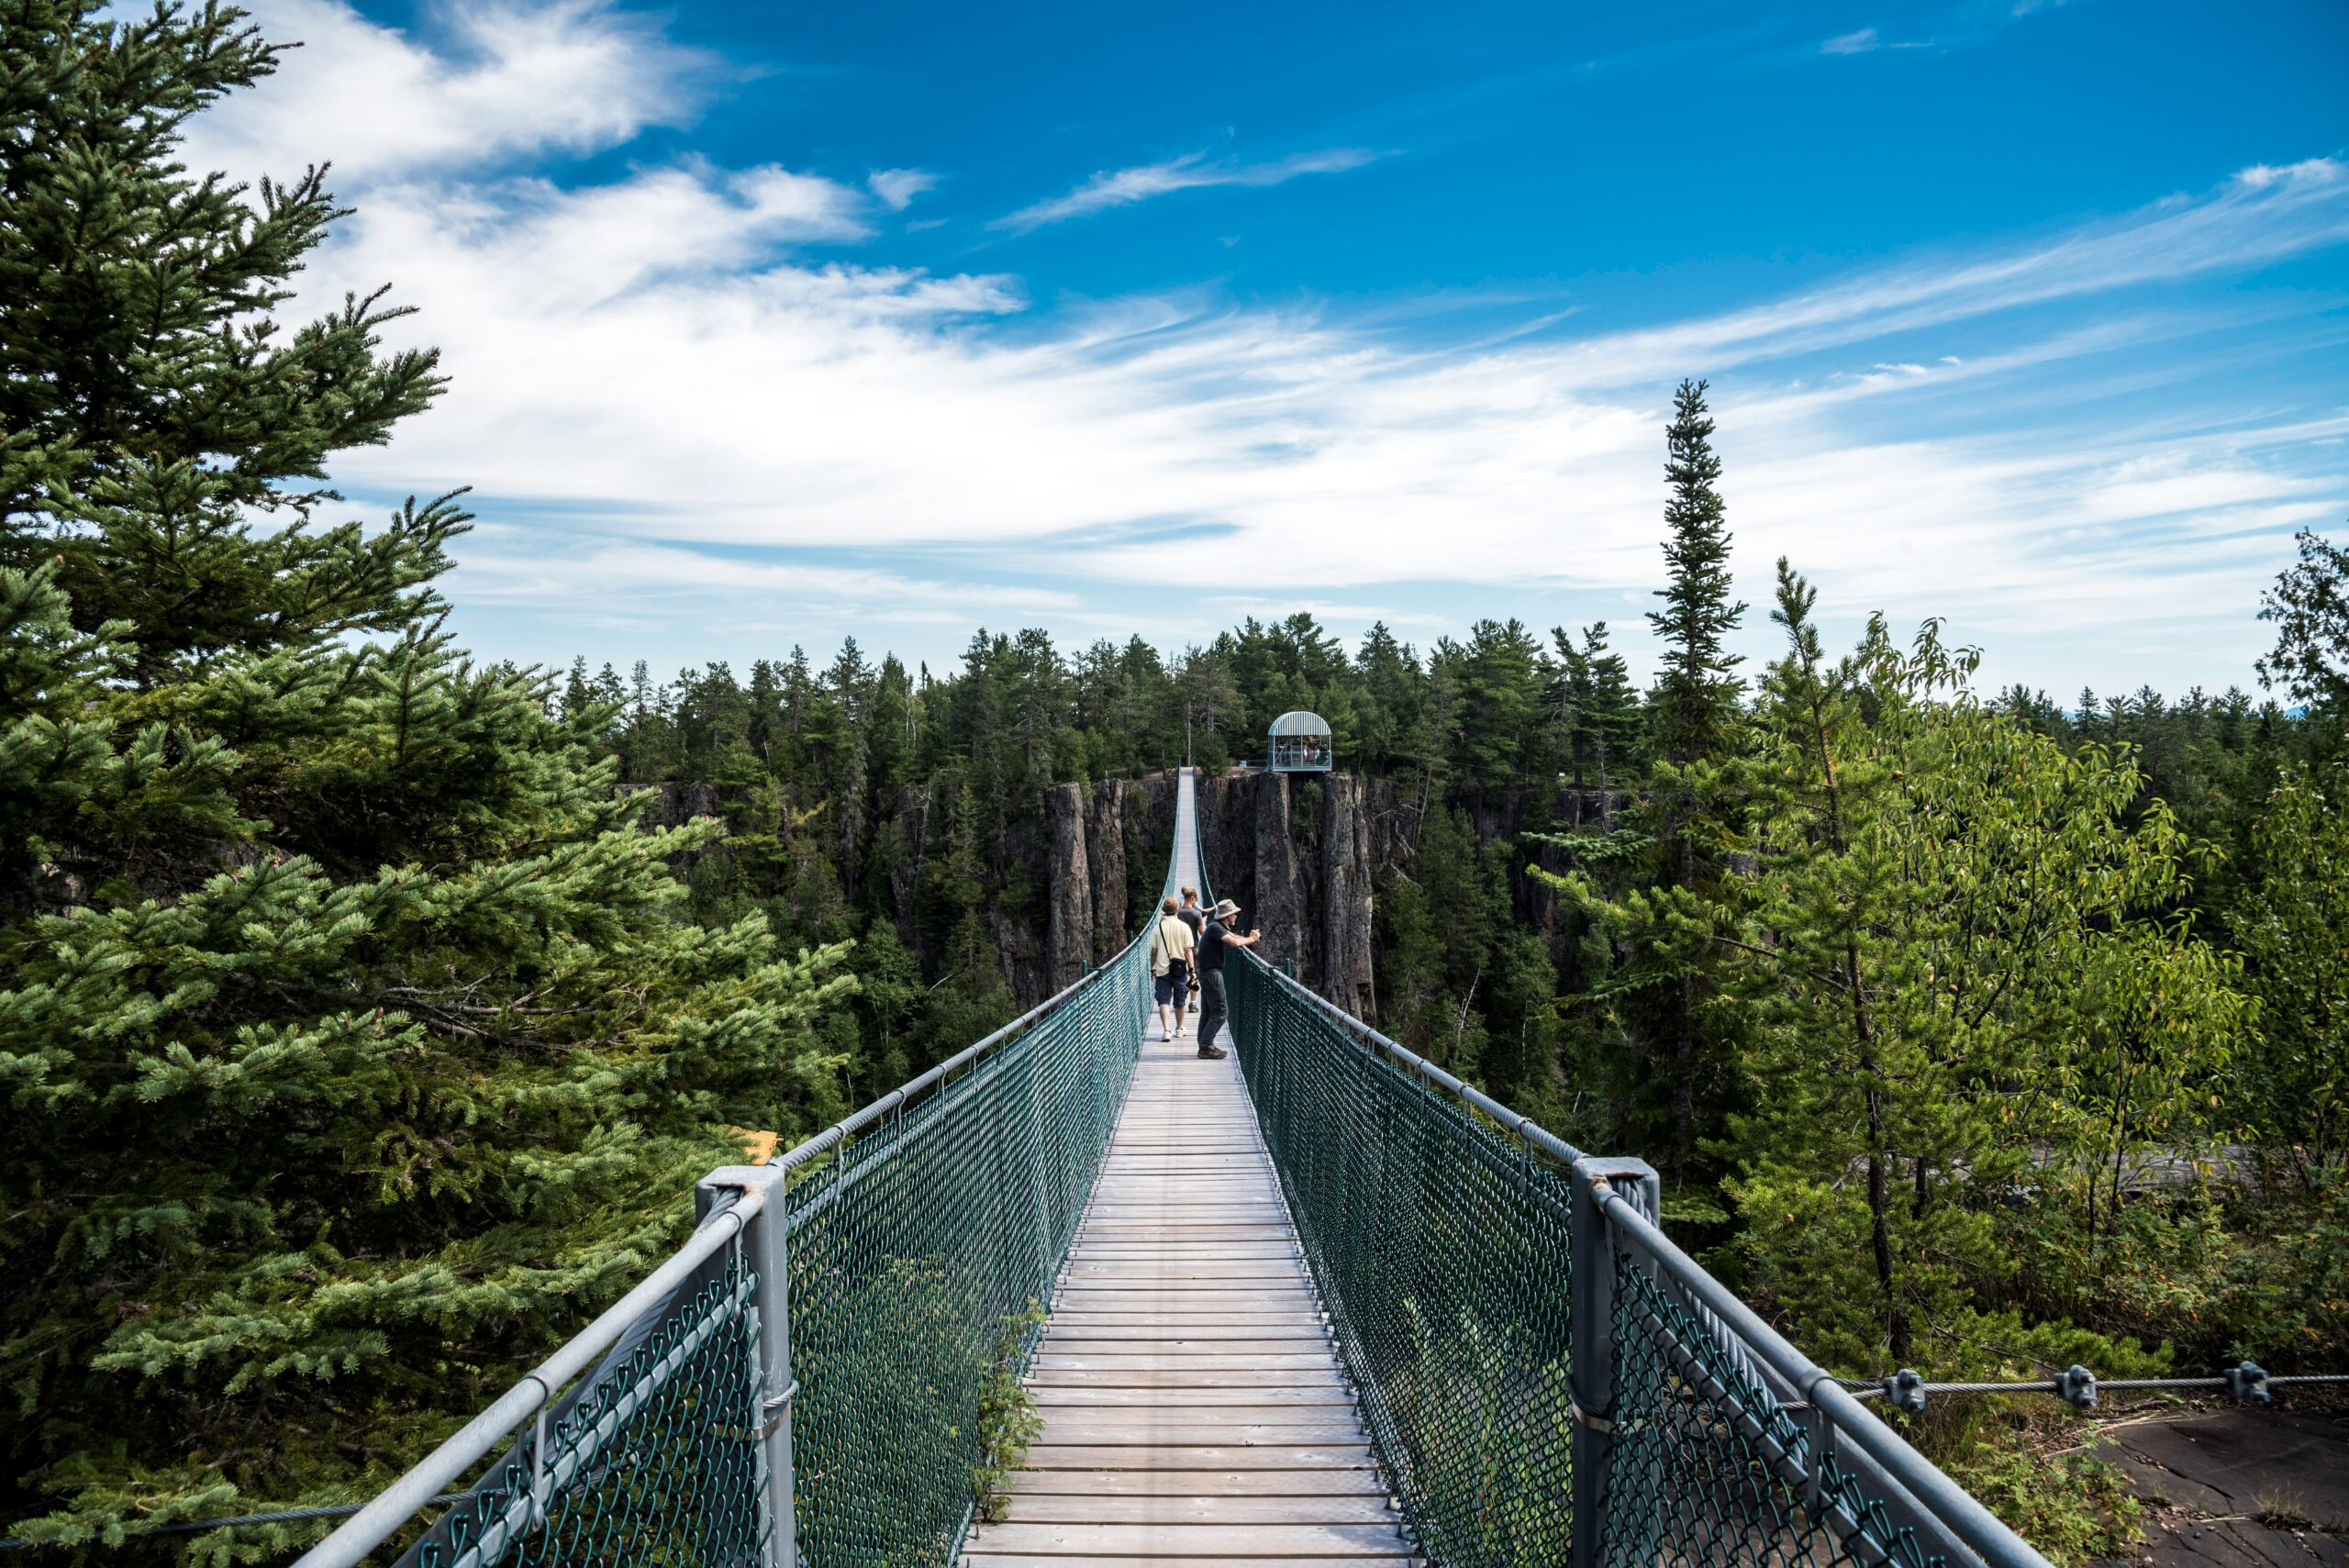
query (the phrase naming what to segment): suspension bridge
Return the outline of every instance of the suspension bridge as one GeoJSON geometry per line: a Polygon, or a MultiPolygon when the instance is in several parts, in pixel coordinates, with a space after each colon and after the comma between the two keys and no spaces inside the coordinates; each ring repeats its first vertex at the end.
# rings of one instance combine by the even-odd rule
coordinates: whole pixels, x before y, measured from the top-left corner
{"type": "MultiPolygon", "coordinates": [[[[1139,933],[1118,956],[1021,1018],[766,1165],[718,1168],[698,1184],[693,1237],[643,1283],[301,1559],[301,1568],[486,1568],[509,1563],[699,1565],[703,1568],[1238,1568],[1241,1564],[1417,1564],[1438,1568],[1737,1563],[2045,1568],[2045,1561],[1675,1246],[1658,1225],[1655,1173],[1639,1160],[1589,1156],[1398,1046],[1242,950],[1230,955],[1230,1059],[1157,1038],[1145,941],[1139,933]]],[[[1187,770],[1165,885],[1205,888],[1187,770]]]]}

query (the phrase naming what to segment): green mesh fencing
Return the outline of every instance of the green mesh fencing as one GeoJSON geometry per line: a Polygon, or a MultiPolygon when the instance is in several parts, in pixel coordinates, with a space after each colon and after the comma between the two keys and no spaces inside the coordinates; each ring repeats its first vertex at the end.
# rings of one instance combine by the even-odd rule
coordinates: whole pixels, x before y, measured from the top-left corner
{"type": "Polygon", "coordinates": [[[1428,1561],[1447,1566],[1565,1562],[1570,1547],[1569,1190],[1564,1174],[1478,1125],[1465,1106],[1368,1049],[1250,955],[1227,965],[1239,1061],[1310,1267],[1382,1464],[1428,1561]]]}
{"type": "Polygon", "coordinates": [[[1138,1053],[1149,977],[1146,949],[1138,941],[1006,1044],[969,1053],[968,1063],[895,1095],[786,1157],[787,1304],[765,1299],[739,1244],[728,1248],[637,1327],[547,1419],[543,1464],[535,1426],[402,1557],[403,1568],[496,1568],[497,1564],[751,1568],[768,1560],[768,1475],[762,1451],[759,1311],[787,1310],[791,1337],[793,1496],[798,1561],[821,1568],[930,1568],[950,1562],[973,1514],[983,1390],[1022,1369],[1036,1335],[1028,1310],[1045,1300],[1076,1231],[1138,1053]]]}
{"type": "Polygon", "coordinates": [[[1865,1459],[1818,1443],[1811,1425],[1771,1391],[1763,1370],[1675,1284],[1628,1248],[1616,1252],[1612,1319],[1617,1385],[1605,1543],[1609,1564],[1898,1564],[1902,1568],[1939,1568],[1951,1559],[1924,1546],[1915,1529],[1894,1521],[1880,1487],[1865,1485],[1857,1471],[1865,1459]]]}
{"type": "Polygon", "coordinates": [[[981,1393],[1008,1352],[1011,1371],[1023,1366],[1032,1335],[1019,1333],[1021,1314],[1044,1301],[1075,1233],[1139,1049],[1148,976],[1145,950],[1136,942],[1072,1000],[943,1091],[890,1113],[789,1192],[792,1367],[799,1386],[792,1418],[800,1561],[818,1568],[909,1568],[948,1562],[971,1517],[981,1393]]]}
{"type": "Polygon", "coordinates": [[[1425,1559],[1436,1568],[1680,1564],[2046,1565],[1850,1400],[1833,1419],[1795,1392],[1821,1374],[1665,1241],[1619,1192],[1605,1201],[1575,1175],[1639,1164],[1590,1161],[1350,1019],[1247,954],[1227,968],[1240,1065],[1375,1451],[1425,1559]],[[1579,1421],[1572,1391],[1575,1350],[1603,1358],[1612,1378],[1579,1421]],[[1577,1290],[1594,1293],[1583,1303],[1585,1348],[1569,1344],[1577,1290]],[[1592,1467],[1580,1490],[1594,1517],[1575,1520],[1576,1458],[1592,1467]],[[1897,1462],[1904,1485],[1855,1436],[1897,1462]]]}
{"type": "Polygon", "coordinates": [[[490,1564],[643,1564],[700,1568],[752,1568],[762,1558],[762,1463],[751,1429],[759,1421],[754,1276],[730,1249],[696,1285],[688,1286],[649,1334],[607,1361],[566,1406],[547,1418],[543,1463],[535,1460],[537,1427],[403,1559],[419,1568],[484,1568],[490,1564]]]}
{"type": "MultiPolygon", "coordinates": [[[[1238,1062],[1378,1459],[1431,1568],[1764,1563],[2047,1568],[2043,1559],[1980,1511],[1675,1248],[1614,1183],[1653,1188],[1639,1162],[1591,1162],[1240,952],[1226,966],[1238,1062]],[[1572,1323],[1591,1364],[1573,1365],[1572,1323]]],[[[705,1190],[761,1173],[782,1205],[780,1231],[707,1229],[637,1292],[635,1326],[612,1343],[584,1335],[541,1370],[552,1383],[603,1357],[402,1559],[416,1568],[487,1568],[506,1562],[764,1568],[792,1550],[811,1568],[929,1568],[952,1562],[973,1517],[983,1394],[1024,1370],[1041,1304],[1071,1247],[1136,1060],[1150,996],[1146,945],[1137,940],[1069,995],[756,1173],[715,1173],[705,1190]],[[789,1420],[792,1532],[774,1534],[784,1477],[775,1418],[789,1420]],[[788,1299],[749,1265],[782,1247],[788,1299]],[[762,1313],[789,1323],[789,1356],[762,1340],[762,1313]]],[[[401,1529],[404,1492],[384,1516],[304,1559],[308,1568],[349,1568],[401,1529]]],[[[401,1484],[418,1486],[473,1467],[507,1436],[452,1444],[401,1484]]],[[[1182,784],[1169,887],[1197,865],[1188,778],[1182,784]]]]}

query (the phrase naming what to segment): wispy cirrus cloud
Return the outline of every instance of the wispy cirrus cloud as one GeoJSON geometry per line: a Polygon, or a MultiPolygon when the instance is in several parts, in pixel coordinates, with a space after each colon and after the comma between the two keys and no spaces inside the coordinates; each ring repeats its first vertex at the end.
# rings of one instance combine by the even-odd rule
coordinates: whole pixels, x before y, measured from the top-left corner
{"type": "Polygon", "coordinates": [[[866,184],[876,198],[891,211],[902,211],[918,196],[935,187],[939,182],[937,174],[916,169],[891,169],[875,172],[867,176],[866,184]]]}
{"type": "Polygon", "coordinates": [[[1372,162],[1377,154],[1359,148],[1338,148],[1297,154],[1264,162],[1210,161],[1203,151],[1155,163],[1097,172],[1063,195],[1039,202],[996,220],[990,227],[1021,232],[1179,191],[1220,186],[1273,186],[1307,174],[1342,172],[1372,162]]]}
{"type": "Polygon", "coordinates": [[[1909,25],[1897,29],[1870,25],[1828,38],[1819,45],[1818,53],[1834,56],[1865,55],[1883,51],[1935,53],[1978,45],[2040,12],[2059,9],[2067,0],[1962,0],[1909,18],[1909,25]]]}

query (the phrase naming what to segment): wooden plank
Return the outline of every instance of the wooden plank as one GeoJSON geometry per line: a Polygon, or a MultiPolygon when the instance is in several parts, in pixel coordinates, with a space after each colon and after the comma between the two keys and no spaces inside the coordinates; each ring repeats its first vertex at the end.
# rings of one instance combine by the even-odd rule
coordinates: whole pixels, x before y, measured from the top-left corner
{"type": "Polygon", "coordinates": [[[1154,1493],[1130,1494],[1019,1493],[1008,1498],[1005,1523],[1244,1524],[1383,1524],[1392,1528],[1396,1518],[1386,1496],[1374,1493],[1353,1492],[1312,1496],[1169,1496],[1154,1493]]]}
{"type": "Polygon", "coordinates": [[[1037,1386],[1196,1387],[1257,1387],[1275,1380],[1286,1386],[1303,1386],[1318,1384],[1343,1385],[1334,1362],[1317,1368],[1302,1368],[1269,1373],[1263,1369],[1232,1370],[1192,1365],[1153,1368],[1036,1367],[1030,1381],[1037,1386]]]}
{"type": "Polygon", "coordinates": [[[1351,1390],[1334,1385],[1297,1388],[1275,1385],[1254,1388],[1203,1389],[1076,1389],[1040,1387],[1030,1390],[1035,1410],[1047,1414],[1059,1409],[1095,1410],[1125,1407],[1195,1416],[1203,1408],[1226,1412],[1233,1418],[1272,1420],[1295,1418],[1289,1412],[1353,1411],[1351,1390]]]}
{"type": "Polygon", "coordinates": [[[1251,1329],[1302,1329],[1319,1331],[1323,1323],[1322,1315],[1308,1303],[1285,1307],[1268,1306],[1263,1309],[1220,1316],[1210,1322],[1201,1322],[1195,1314],[1177,1312],[1145,1313],[1130,1311],[1065,1308],[1052,1315],[1051,1322],[1055,1329],[1114,1328],[1154,1331],[1168,1329],[1189,1329],[1197,1334],[1226,1331],[1243,1332],[1251,1329]]]}
{"type": "Polygon", "coordinates": [[[1187,1279],[1273,1279],[1302,1281],[1305,1276],[1299,1262],[1293,1258],[1139,1258],[1072,1262],[1064,1270],[1063,1278],[1072,1284],[1095,1279],[1142,1279],[1163,1277],[1187,1279]]]}
{"type": "Polygon", "coordinates": [[[1169,1349],[1143,1348],[1136,1341],[1043,1344],[1036,1351],[1038,1370],[1094,1366],[1112,1369],[1119,1367],[1162,1367],[1174,1371],[1215,1368],[1264,1372],[1335,1370],[1339,1363],[1328,1345],[1314,1341],[1236,1341],[1169,1349]]]}
{"type": "Polygon", "coordinates": [[[1100,1470],[1220,1470],[1247,1467],[1284,1470],[1370,1469],[1374,1465],[1367,1441],[1360,1444],[1269,1445],[1213,1444],[1143,1446],[1036,1444],[1030,1449],[1025,1463],[1028,1469],[1100,1470]]]}
{"type": "Polygon", "coordinates": [[[1052,1406],[1036,1407],[1046,1426],[1040,1441],[1083,1444],[1112,1440],[1066,1434],[1076,1429],[1119,1434],[1116,1441],[1132,1435],[1179,1431],[1202,1435],[1160,1436],[1161,1442],[1176,1446],[1210,1446],[1224,1440],[1256,1446],[1270,1442],[1308,1446],[1327,1442],[1364,1441],[1361,1426],[1352,1412],[1333,1406],[1223,1405],[1197,1407],[1172,1406],[1052,1406]],[[1316,1428],[1312,1436],[1266,1435],[1262,1429],[1316,1428]]]}
{"type": "Polygon", "coordinates": [[[1241,1425],[1219,1420],[1225,1412],[1214,1409],[1187,1411],[1119,1409],[1100,1413],[1123,1419],[1084,1420],[1058,1407],[1047,1415],[1040,1440],[1062,1445],[1135,1448],[1238,1446],[1255,1447],[1341,1444],[1362,1440],[1359,1424],[1350,1412],[1339,1419],[1241,1425]],[[1202,1418],[1197,1423],[1183,1423],[1174,1418],[1185,1414],[1202,1418]]]}
{"type": "Polygon", "coordinates": [[[1188,1341],[1305,1338],[1326,1343],[1329,1336],[1316,1315],[1297,1313],[1277,1319],[1256,1318],[1244,1323],[1222,1322],[1208,1324],[1187,1323],[1180,1325],[1135,1324],[1115,1316],[1088,1315],[1084,1321],[1073,1322],[1055,1316],[1043,1337],[1047,1343],[1056,1340],[1163,1341],[1169,1335],[1188,1341]]]}
{"type": "Polygon", "coordinates": [[[1063,1469],[1015,1471],[1005,1488],[1011,1495],[1094,1496],[1138,1498],[1211,1496],[1224,1497],[1282,1496],[1386,1496],[1384,1479],[1373,1469],[1270,1470],[1251,1466],[1243,1468],[1174,1471],[1146,1469],[1102,1470],[1063,1469]]]}
{"type": "MultiPolygon", "coordinates": [[[[969,1568],[1163,1568],[1166,1558],[1099,1555],[994,1554],[966,1549],[962,1562],[969,1568]]],[[[1189,1556],[1179,1559],[1183,1568],[1295,1568],[1296,1563],[1316,1560],[1293,1558],[1189,1556]]],[[[1385,1568],[1424,1568],[1423,1557],[1371,1559],[1385,1568]]],[[[1320,1561],[1342,1562],[1344,1558],[1320,1561]]]]}
{"type": "Polygon", "coordinates": [[[987,1549],[992,1554],[1108,1555],[1156,1558],[1254,1556],[1259,1558],[1407,1557],[1416,1553],[1392,1524],[1240,1525],[1021,1523],[1009,1521],[987,1529],[987,1549]]]}
{"type": "Polygon", "coordinates": [[[1332,1352],[1326,1340],[1317,1335],[1240,1340],[1186,1340],[1154,1342],[1131,1340],[1058,1339],[1047,1335],[1037,1353],[1078,1359],[1146,1354],[1163,1357],[1317,1356],[1328,1360],[1332,1352]]]}

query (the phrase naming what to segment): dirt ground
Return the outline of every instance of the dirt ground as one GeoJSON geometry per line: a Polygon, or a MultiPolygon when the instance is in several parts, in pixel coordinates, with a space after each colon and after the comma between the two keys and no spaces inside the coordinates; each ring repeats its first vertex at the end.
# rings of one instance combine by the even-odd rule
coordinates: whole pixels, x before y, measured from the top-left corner
{"type": "Polygon", "coordinates": [[[2349,1568],[2349,1417],[2339,1411],[2284,1408],[2277,1407],[2152,1407],[2110,1419],[2104,1426],[2103,1457],[2126,1468],[2144,1508],[2144,1543],[2128,1562],[2174,1568],[2349,1568]]]}

